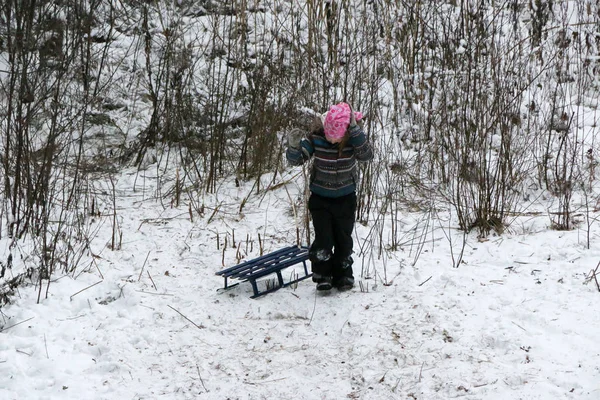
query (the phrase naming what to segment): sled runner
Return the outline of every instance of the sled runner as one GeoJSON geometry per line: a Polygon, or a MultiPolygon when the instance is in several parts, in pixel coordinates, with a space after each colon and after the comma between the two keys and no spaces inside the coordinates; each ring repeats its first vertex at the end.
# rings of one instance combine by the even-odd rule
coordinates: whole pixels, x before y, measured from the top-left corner
{"type": "Polygon", "coordinates": [[[234,266],[215,273],[224,277],[224,289],[230,288],[239,284],[239,282],[233,285],[228,284],[228,279],[237,279],[243,282],[248,281],[251,283],[254,294],[251,298],[255,298],[277,290],[313,276],[309,272],[306,263],[308,256],[308,248],[304,247],[290,246],[251,260],[246,261],[234,266]],[[286,282],[283,277],[282,270],[291,266],[302,263],[304,268],[304,275],[297,276],[286,282]],[[277,282],[272,285],[267,285],[266,289],[261,291],[258,286],[257,279],[266,277],[275,273],[277,277],[277,282]]]}

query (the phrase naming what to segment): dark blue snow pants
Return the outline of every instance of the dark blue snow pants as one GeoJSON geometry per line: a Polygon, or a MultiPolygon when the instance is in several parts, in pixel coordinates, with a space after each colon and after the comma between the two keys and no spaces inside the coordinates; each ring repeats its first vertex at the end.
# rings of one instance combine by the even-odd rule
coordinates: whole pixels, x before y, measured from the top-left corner
{"type": "Polygon", "coordinates": [[[308,207],[312,217],[314,232],[314,240],[310,247],[309,256],[313,273],[325,276],[332,276],[334,281],[344,276],[353,278],[352,263],[353,242],[352,235],[354,226],[357,201],[356,192],[337,198],[330,198],[317,195],[312,193],[309,199],[308,207]]]}

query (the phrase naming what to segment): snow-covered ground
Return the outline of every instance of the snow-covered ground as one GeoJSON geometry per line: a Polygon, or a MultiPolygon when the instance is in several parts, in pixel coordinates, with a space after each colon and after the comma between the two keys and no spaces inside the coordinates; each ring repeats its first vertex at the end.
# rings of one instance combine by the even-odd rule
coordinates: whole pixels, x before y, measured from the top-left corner
{"type": "MultiPolygon", "coordinates": [[[[531,216],[501,236],[482,241],[469,237],[461,267],[453,268],[449,243],[437,220],[418,258],[417,241],[381,259],[356,256],[355,272],[359,278],[362,264],[371,276],[349,292],[317,293],[310,279],[253,300],[250,284],[244,283],[227,291],[218,291],[224,282],[214,272],[236,263],[236,254],[258,255],[258,233],[267,253],[294,242],[295,230],[287,193],[281,188],[260,196],[250,196],[240,215],[240,203],[251,190],[252,184],[219,188],[219,194],[205,200],[205,213],[190,219],[187,205],[165,209],[153,198],[152,177],[146,179],[145,191],[133,191],[135,174],[128,171],[119,180],[118,214],[123,235],[122,250],[109,250],[111,223],[102,223],[86,268],[52,282],[48,297],[37,304],[37,288],[22,287],[12,305],[2,308],[0,342],[0,399],[446,399],[460,397],[475,399],[600,399],[599,292],[595,282],[583,284],[600,259],[599,227],[592,224],[591,249],[587,251],[585,229],[563,232],[548,230],[548,216],[531,216]],[[222,252],[226,236],[229,246],[222,252]],[[236,248],[230,245],[234,234],[236,248]]],[[[356,249],[363,244],[370,227],[356,224],[356,249]]],[[[416,217],[407,213],[404,219],[404,233],[416,227],[416,217]]],[[[453,257],[460,251],[461,232],[453,232],[453,257]]],[[[300,185],[288,185],[292,197],[300,185]]]]}

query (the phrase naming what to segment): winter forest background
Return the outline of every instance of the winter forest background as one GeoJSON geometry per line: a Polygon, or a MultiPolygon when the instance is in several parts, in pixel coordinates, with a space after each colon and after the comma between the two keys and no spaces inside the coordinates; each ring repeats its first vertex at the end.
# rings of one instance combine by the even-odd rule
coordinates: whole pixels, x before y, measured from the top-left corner
{"type": "MultiPolygon", "coordinates": [[[[449,250],[445,268],[460,267],[471,245],[512,234],[530,234],[527,222],[536,217],[551,232],[577,232],[582,249],[594,247],[594,229],[600,205],[597,132],[600,82],[600,7],[595,0],[453,0],[249,1],[3,0],[0,6],[0,245],[0,302],[4,306],[34,290],[36,302],[43,302],[63,277],[75,280],[85,273],[102,275],[105,253],[121,251],[142,225],[167,223],[151,215],[130,231],[125,221],[130,210],[119,205],[126,193],[142,194],[138,201],[172,211],[210,236],[203,240],[220,263],[206,273],[290,243],[310,243],[310,222],[305,211],[307,169],[290,170],[285,161],[285,131],[293,126],[308,128],[313,117],[335,102],[346,101],[365,114],[364,127],[376,151],[375,161],[362,167],[357,220],[364,234],[354,249],[362,259],[354,273],[387,284],[394,280],[387,267],[401,253],[405,263],[415,265],[438,233],[449,250]],[[241,234],[234,223],[260,211],[273,192],[285,199],[285,223],[262,226],[241,234]],[[241,197],[222,196],[226,187],[244,191],[241,197]]],[[[597,291],[596,265],[585,265],[588,274],[578,281],[597,291]]],[[[2,311],[0,332],[19,321],[2,311]]],[[[136,260],[141,276],[148,257],[136,260]]]]}

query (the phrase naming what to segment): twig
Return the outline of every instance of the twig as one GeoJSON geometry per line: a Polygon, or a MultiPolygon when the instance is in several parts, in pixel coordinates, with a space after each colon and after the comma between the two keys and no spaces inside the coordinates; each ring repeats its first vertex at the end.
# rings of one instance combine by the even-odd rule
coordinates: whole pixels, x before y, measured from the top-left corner
{"type": "Polygon", "coordinates": [[[216,206],[213,212],[207,221],[206,225],[209,225],[221,207],[222,205],[222,201],[220,204],[216,206]]]}
{"type": "Polygon", "coordinates": [[[418,285],[420,287],[422,286],[429,281],[432,277],[431,275],[430,277],[423,282],[418,285]]]}
{"type": "Polygon", "coordinates": [[[73,298],[74,297],[82,292],[86,290],[103,282],[103,280],[101,280],[97,282],[77,292],[70,296],[70,297],[71,302],[73,298]]]}
{"type": "Polygon", "coordinates": [[[149,223],[165,223],[163,222],[174,220],[181,217],[185,215],[187,218],[188,214],[189,213],[181,213],[171,217],[150,218],[143,219],[139,226],[138,227],[138,231],[144,224],[149,223]]]}
{"type": "Polygon", "coordinates": [[[494,381],[480,384],[476,384],[472,386],[476,388],[477,388],[485,386],[490,384],[494,384],[499,380],[497,379],[495,380],[494,381]]]}
{"type": "Polygon", "coordinates": [[[296,242],[299,247],[301,244],[300,234],[300,230],[298,218],[297,211],[294,201],[293,201],[289,192],[287,188],[284,184],[284,188],[288,197],[291,206],[293,211],[296,231],[296,242]]]}
{"type": "Polygon", "coordinates": [[[205,391],[208,392],[208,390],[205,385],[201,376],[198,364],[195,366],[197,366],[197,370],[200,381],[205,391]]]}
{"type": "Polygon", "coordinates": [[[47,344],[46,336],[44,332],[44,341],[46,354],[48,359],[49,359],[48,349],[47,344]]]}
{"type": "Polygon", "coordinates": [[[599,262],[596,268],[591,270],[588,277],[586,277],[585,284],[589,283],[592,279],[593,277],[599,292],[600,290],[600,286],[597,275],[600,267],[600,262],[599,262]]]}
{"type": "Polygon", "coordinates": [[[343,329],[346,324],[349,324],[349,319],[347,319],[343,324],[341,328],[340,329],[340,334],[343,333],[343,329]]]}
{"type": "Polygon", "coordinates": [[[104,279],[104,277],[95,259],[93,259],[92,262],[95,266],[100,275],[101,279],[104,279]]]}
{"type": "Polygon", "coordinates": [[[153,286],[156,291],[157,289],[157,287],[150,274],[148,270],[147,272],[148,276],[151,281],[153,286]]]}
{"type": "Polygon", "coordinates": [[[281,377],[283,378],[279,378],[266,381],[256,382],[252,382],[244,380],[243,383],[250,385],[256,385],[266,383],[270,383],[280,381],[287,379],[287,377],[281,377]]]}
{"type": "MultiPolygon", "coordinates": [[[[123,290],[127,283],[126,282],[123,286],[119,287],[120,291],[119,296],[119,298],[124,297],[124,295],[123,290]]],[[[90,305],[90,310],[91,308],[91,303],[90,305]]],[[[89,300],[88,298],[88,302],[89,304],[89,300]]]]}
{"type": "Polygon", "coordinates": [[[315,294],[313,310],[309,321],[308,324],[309,326],[311,323],[316,309],[317,297],[317,293],[315,290],[315,294]]]}
{"type": "Polygon", "coordinates": [[[34,318],[35,317],[31,317],[25,320],[14,324],[7,327],[2,328],[1,327],[0,332],[2,332],[16,326],[26,322],[34,318]]]}
{"type": "Polygon", "coordinates": [[[141,277],[142,274],[147,261],[151,252],[150,250],[147,254],[147,255],[144,262],[138,278],[138,282],[140,281],[141,277]]]}
{"type": "Polygon", "coordinates": [[[423,362],[421,367],[420,370],[418,381],[419,382],[421,382],[422,377],[422,373],[425,362],[423,362]]]}
{"type": "Polygon", "coordinates": [[[395,393],[397,389],[400,382],[400,378],[398,378],[396,382],[396,383],[392,389],[392,393],[393,392],[395,393]]]}
{"type": "Polygon", "coordinates": [[[197,324],[181,313],[181,312],[169,305],[167,306],[172,309],[182,316],[184,318],[195,326],[199,329],[203,329],[205,327],[197,324]]]}
{"type": "Polygon", "coordinates": [[[81,318],[85,316],[84,314],[80,314],[82,315],[78,315],[73,317],[69,317],[65,319],[58,319],[56,320],[63,322],[61,321],[71,320],[75,320],[81,318]]]}
{"type": "Polygon", "coordinates": [[[136,292],[147,294],[155,295],[168,296],[173,296],[173,294],[165,293],[156,293],[139,290],[136,290],[136,292]]]}
{"type": "Polygon", "coordinates": [[[521,326],[512,321],[510,322],[512,323],[524,331],[528,332],[527,331],[527,330],[521,326]]]}

